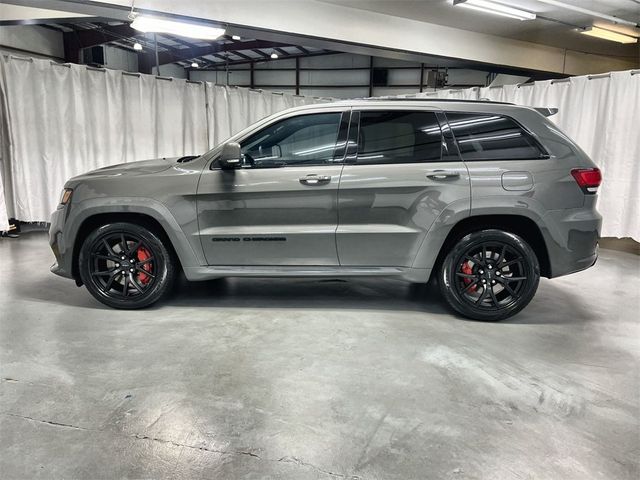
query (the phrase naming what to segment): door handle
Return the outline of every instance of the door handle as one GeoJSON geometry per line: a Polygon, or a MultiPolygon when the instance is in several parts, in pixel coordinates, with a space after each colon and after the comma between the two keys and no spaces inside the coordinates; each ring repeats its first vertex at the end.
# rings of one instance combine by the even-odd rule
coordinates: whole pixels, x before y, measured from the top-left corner
{"type": "Polygon", "coordinates": [[[299,179],[300,183],[311,186],[321,185],[329,183],[331,180],[331,176],[311,174],[306,176],[299,179]]]}
{"type": "Polygon", "coordinates": [[[460,172],[453,170],[449,170],[437,169],[435,170],[431,170],[427,172],[426,177],[432,179],[437,179],[437,180],[449,178],[456,178],[460,176],[460,172]]]}

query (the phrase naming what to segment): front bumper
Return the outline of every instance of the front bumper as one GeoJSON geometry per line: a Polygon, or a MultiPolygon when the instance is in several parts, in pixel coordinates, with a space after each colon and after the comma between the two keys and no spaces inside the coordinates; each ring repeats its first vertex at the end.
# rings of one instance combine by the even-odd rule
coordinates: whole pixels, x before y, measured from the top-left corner
{"type": "Polygon", "coordinates": [[[56,262],[50,267],[51,272],[66,278],[73,278],[73,274],[72,270],[73,264],[73,259],[72,250],[68,246],[64,234],[64,227],[67,214],[67,207],[62,207],[53,212],[51,216],[51,225],[49,231],[49,243],[56,260],[56,262]]]}

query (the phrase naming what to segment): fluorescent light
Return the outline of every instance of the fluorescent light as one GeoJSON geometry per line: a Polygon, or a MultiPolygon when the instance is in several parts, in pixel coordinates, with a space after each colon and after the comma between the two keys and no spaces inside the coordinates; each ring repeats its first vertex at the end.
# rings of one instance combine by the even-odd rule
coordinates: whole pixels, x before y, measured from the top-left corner
{"type": "Polygon", "coordinates": [[[137,51],[142,51],[143,49],[142,45],[139,43],[137,42],[133,44],[133,49],[137,51]]]}
{"type": "Polygon", "coordinates": [[[522,21],[527,20],[533,20],[536,18],[536,14],[489,0],[453,0],[453,6],[459,6],[485,13],[489,13],[506,17],[517,19],[522,21]]]}
{"type": "Polygon", "coordinates": [[[593,26],[583,29],[579,29],[580,33],[591,36],[607,40],[625,44],[637,43],[639,38],[604,29],[597,27],[593,26]]]}
{"type": "Polygon", "coordinates": [[[238,35],[232,35],[232,40],[237,41],[241,40],[241,37],[238,35]]]}
{"type": "Polygon", "coordinates": [[[212,27],[200,24],[181,22],[158,17],[154,17],[146,15],[137,15],[131,24],[131,27],[145,33],[165,33],[184,37],[211,40],[215,40],[225,33],[225,28],[212,27]]]}
{"type": "Polygon", "coordinates": [[[194,62],[191,63],[191,67],[194,68],[199,68],[199,64],[198,63],[194,61],[194,62]]]}
{"type": "Polygon", "coordinates": [[[274,52],[275,53],[271,53],[270,58],[273,59],[277,59],[279,58],[278,54],[274,52]]]}

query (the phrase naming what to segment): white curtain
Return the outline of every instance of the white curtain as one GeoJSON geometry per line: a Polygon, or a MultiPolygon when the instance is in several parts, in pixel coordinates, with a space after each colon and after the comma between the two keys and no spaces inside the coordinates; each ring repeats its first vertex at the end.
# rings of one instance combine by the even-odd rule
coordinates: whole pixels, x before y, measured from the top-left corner
{"type": "Polygon", "coordinates": [[[631,237],[640,242],[640,151],[640,71],[621,71],[603,75],[571,77],[567,79],[536,82],[529,84],[441,91],[418,94],[415,96],[432,98],[487,99],[514,103],[525,106],[558,108],[559,112],[550,118],[555,124],[575,141],[593,160],[603,172],[604,180],[599,192],[598,208],[603,217],[602,236],[615,237],[631,237]]]}
{"type": "MultiPolygon", "coordinates": [[[[46,221],[57,203],[60,190],[67,179],[83,172],[112,164],[165,156],[177,156],[202,153],[259,119],[289,107],[327,100],[231,87],[108,70],[96,70],[78,65],[59,65],[46,60],[0,56],[0,115],[4,124],[2,157],[4,177],[0,174],[0,230],[6,229],[6,216],[28,221],[46,221]]],[[[586,76],[522,85],[427,92],[403,97],[470,99],[484,98],[537,107],[558,107],[560,113],[550,118],[583,148],[603,171],[604,181],[600,191],[598,207],[604,218],[602,236],[640,238],[639,189],[640,173],[640,71],[623,71],[604,75],[586,76]]]]}
{"type": "Polygon", "coordinates": [[[127,73],[72,64],[56,64],[47,60],[0,56],[0,89],[4,99],[4,117],[8,133],[3,143],[7,153],[5,182],[11,184],[5,195],[0,181],[0,230],[6,229],[6,212],[23,221],[47,221],[59,199],[60,190],[68,178],[90,170],[114,164],[160,157],[172,157],[202,153],[258,119],[289,107],[325,100],[239,88],[217,86],[206,83],[127,73]]]}

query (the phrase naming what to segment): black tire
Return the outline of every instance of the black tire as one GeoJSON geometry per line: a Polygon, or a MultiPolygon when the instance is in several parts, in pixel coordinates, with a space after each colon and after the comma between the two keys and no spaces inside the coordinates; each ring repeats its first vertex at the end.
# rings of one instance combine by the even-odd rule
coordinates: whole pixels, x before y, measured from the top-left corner
{"type": "Polygon", "coordinates": [[[499,321],[510,317],[518,313],[531,301],[538,287],[540,276],[539,262],[532,248],[519,235],[495,229],[488,229],[468,234],[455,243],[442,263],[438,277],[441,294],[450,306],[461,315],[472,319],[486,321],[499,321]]]}
{"type": "Polygon", "coordinates": [[[156,302],[171,290],[178,270],[174,255],[170,247],[165,246],[160,236],[152,230],[134,224],[121,222],[104,225],[89,234],[82,245],[79,257],[79,271],[82,281],[92,295],[101,302],[111,307],[121,309],[137,309],[146,307],[156,302]]]}

